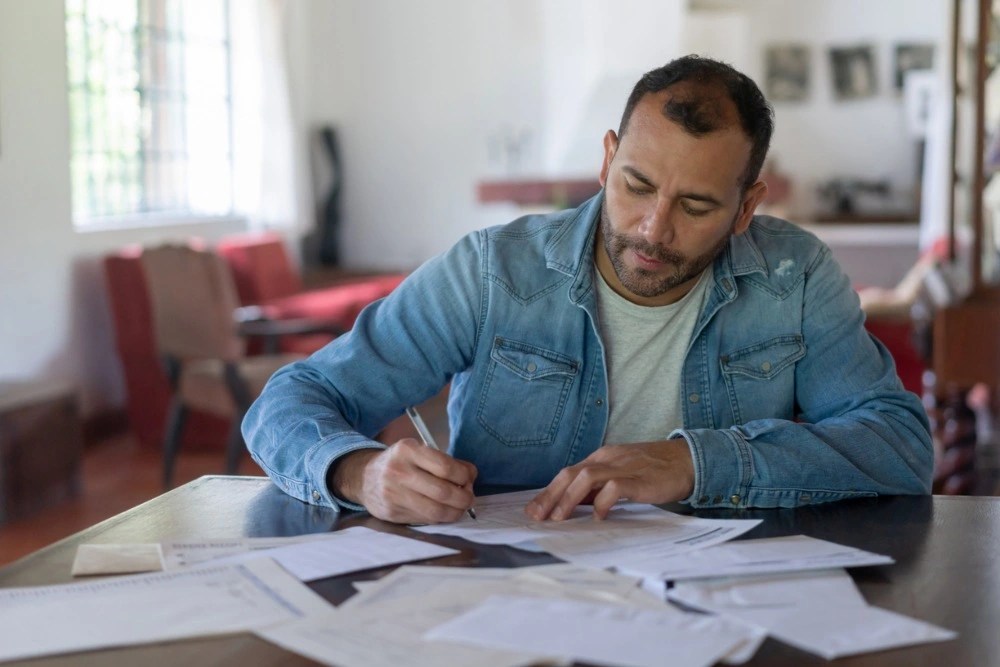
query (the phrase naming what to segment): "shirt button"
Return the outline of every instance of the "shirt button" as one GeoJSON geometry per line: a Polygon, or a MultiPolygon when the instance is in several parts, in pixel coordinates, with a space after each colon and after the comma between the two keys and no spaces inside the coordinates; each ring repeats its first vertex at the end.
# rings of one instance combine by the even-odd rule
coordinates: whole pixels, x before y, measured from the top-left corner
{"type": "Polygon", "coordinates": [[[597,406],[602,406],[603,404],[603,399],[599,398],[598,397],[595,402],[597,406]]]}
{"type": "Polygon", "coordinates": [[[739,495],[732,495],[730,499],[730,501],[733,505],[737,505],[739,504],[741,499],[739,495]]]}
{"type": "Polygon", "coordinates": [[[322,498],[319,492],[314,490],[312,493],[312,499],[316,501],[318,501],[322,498]]]}
{"type": "Polygon", "coordinates": [[[534,372],[538,369],[535,363],[529,363],[526,368],[528,372],[534,372]]]}
{"type": "Polygon", "coordinates": [[[772,366],[770,362],[765,362],[761,364],[761,369],[765,372],[767,372],[771,370],[772,366]]]}
{"type": "Polygon", "coordinates": [[[689,401],[692,403],[698,403],[700,400],[700,395],[697,393],[693,393],[689,395],[689,401]]]}

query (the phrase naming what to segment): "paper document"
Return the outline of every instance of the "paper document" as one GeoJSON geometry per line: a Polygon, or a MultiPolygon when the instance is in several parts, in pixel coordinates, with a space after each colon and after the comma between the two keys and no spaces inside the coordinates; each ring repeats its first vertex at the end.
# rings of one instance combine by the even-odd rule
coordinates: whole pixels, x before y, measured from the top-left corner
{"type": "Polygon", "coordinates": [[[539,655],[573,659],[593,664],[658,667],[668,663],[676,667],[712,666],[734,647],[735,643],[708,617],[673,612],[573,600],[500,595],[491,597],[465,614],[435,628],[424,636],[430,640],[454,642],[497,649],[530,651],[539,655]]]}
{"type": "MultiPolygon", "coordinates": [[[[534,664],[546,656],[516,647],[500,649],[424,640],[426,632],[470,610],[493,595],[512,594],[550,599],[569,599],[615,605],[625,609],[647,609],[684,618],[691,616],[638,588],[636,579],[570,564],[552,564],[518,569],[404,566],[376,581],[357,583],[359,592],[339,607],[335,616],[297,621],[257,632],[260,636],[285,648],[326,664],[342,667],[434,667],[451,664],[478,667],[534,664]]],[[[749,657],[759,642],[751,628],[725,619],[711,619],[729,643],[749,657]]]]}
{"type": "Polygon", "coordinates": [[[842,570],[686,581],[677,583],[668,593],[670,598],[694,607],[743,620],[761,626],[777,639],[828,659],[922,643],[949,640],[958,636],[954,632],[889,611],[868,605],[848,574],[842,570]]]}
{"type": "Polygon", "coordinates": [[[696,557],[681,555],[643,559],[633,558],[623,570],[638,576],[672,581],[697,578],[759,574],[892,564],[894,560],[890,557],[801,535],[795,536],[733,541],[716,545],[699,551],[696,557]]]}
{"type": "MultiPolygon", "coordinates": [[[[629,599],[641,592],[638,579],[566,563],[555,563],[546,565],[522,568],[478,568],[415,566],[404,566],[375,581],[354,584],[362,591],[339,606],[341,610],[358,610],[390,604],[398,600],[410,598],[436,599],[444,591],[451,591],[451,595],[463,585],[476,602],[496,593],[509,592],[514,589],[539,590],[558,588],[558,594],[566,594],[575,590],[582,590],[593,596],[609,595],[629,599]]],[[[663,606],[666,598],[659,598],[659,606],[663,606]]]]}
{"type": "Polygon", "coordinates": [[[177,541],[162,543],[82,544],[78,546],[71,571],[73,576],[111,575],[175,570],[203,563],[218,558],[330,537],[330,533],[319,533],[285,537],[250,538],[186,542],[177,541]]]}
{"type": "Polygon", "coordinates": [[[173,571],[208,563],[233,563],[259,557],[272,558],[303,582],[382,566],[455,554],[457,550],[363,527],[354,527],[340,531],[291,537],[185,542],[170,542],[161,544],[80,545],[73,567],[73,576],[162,570],[173,571]]]}
{"type": "Polygon", "coordinates": [[[678,515],[647,504],[627,503],[615,507],[604,521],[593,519],[591,507],[577,507],[572,518],[562,521],[535,521],[526,516],[523,508],[539,491],[530,490],[512,493],[478,497],[477,502],[478,522],[463,516],[457,523],[415,527],[420,532],[453,535],[482,544],[516,544],[522,542],[533,542],[546,551],[565,559],[598,567],[615,565],[616,557],[625,551],[655,542],[655,553],[660,556],[698,549],[734,538],[759,524],[761,520],[710,520],[678,515]]]}
{"type": "Polygon", "coordinates": [[[139,575],[63,585],[25,588],[0,589],[0,660],[20,659],[85,650],[246,631],[326,612],[331,606],[271,560],[261,559],[247,564],[200,568],[181,572],[139,575]]]}
{"type": "Polygon", "coordinates": [[[117,574],[128,574],[159,571],[163,569],[161,548],[158,543],[137,543],[133,544],[80,544],[77,549],[71,571],[72,576],[83,576],[117,574]]]}
{"type": "MultiPolygon", "coordinates": [[[[461,665],[469,667],[501,667],[532,664],[537,656],[516,650],[496,650],[424,641],[423,634],[428,630],[462,613],[492,594],[530,587],[537,591],[540,581],[532,578],[529,583],[518,583],[530,568],[519,569],[404,566],[373,582],[364,582],[361,591],[339,607],[336,616],[325,619],[307,619],[260,631],[258,635],[287,649],[328,665],[343,667],[438,667],[442,665],[461,665]]],[[[594,589],[622,591],[634,589],[635,580],[602,572],[588,579],[594,589]]],[[[587,576],[578,569],[555,571],[543,566],[550,573],[580,581],[587,576]]],[[[550,585],[557,580],[544,577],[550,585]]]]}
{"type": "Polygon", "coordinates": [[[200,541],[170,541],[162,544],[163,560],[163,569],[170,571],[201,564],[213,560],[236,555],[313,541],[326,539],[335,533],[326,532],[284,537],[271,537],[200,541]]]}
{"type": "Polygon", "coordinates": [[[615,519],[604,522],[607,526],[599,525],[588,531],[545,536],[534,540],[538,546],[563,560],[598,568],[613,567],[625,572],[644,572],[652,564],[678,554],[684,554],[723,543],[747,532],[760,523],[760,520],[718,519],[705,519],[680,515],[649,506],[624,505],[615,514],[615,519]]]}
{"type": "Polygon", "coordinates": [[[309,541],[217,559],[212,562],[243,562],[260,557],[271,558],[300,580],[311,581],[347,573],[395,564],[433,558],[461,553],[455,549],[358,526],[330,533],[323,539],[309,541]]]}
{"type": "Polygon", "coordinates": [[[538,494],[538,489],[476,497],[477,521],[464,515],[458,522],[447,524],[440,524],[412,527],[420,532],[458,536],[473,542],[484,544],[513,544],[532,540],[544,534],[554,526],[572,526],[579,523],[592,523],[592,509],[588,507],[576,507],[571,518],[561,522],[536,522],[529,518],[524,511],[526,504],[538,494]]]}

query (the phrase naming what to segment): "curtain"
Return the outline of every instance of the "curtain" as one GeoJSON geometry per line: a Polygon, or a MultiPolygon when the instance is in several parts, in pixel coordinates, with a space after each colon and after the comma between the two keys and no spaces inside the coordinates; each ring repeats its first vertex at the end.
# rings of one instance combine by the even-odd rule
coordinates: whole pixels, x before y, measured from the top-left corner
{"type": "Polygon", "coordinates": [[[294,147],[294,136],[286,62],[285,31],[287,0],[242,0],[232,4],[231,30],[234,193],[234,209],[248,218],[251,229],[294,228],[298,217],[295,186],[297,180],[294,147]]]}

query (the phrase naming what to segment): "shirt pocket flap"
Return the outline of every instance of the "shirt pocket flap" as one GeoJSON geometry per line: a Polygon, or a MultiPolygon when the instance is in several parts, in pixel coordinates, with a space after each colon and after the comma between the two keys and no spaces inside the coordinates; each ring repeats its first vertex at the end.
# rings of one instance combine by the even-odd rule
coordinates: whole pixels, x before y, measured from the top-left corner
{"type": "Polygon", "coordinates": [[[806,348],[801,335],[786,335],[740,349],[721,357],[722,371],[727,374],[738,374],[760,379],[769,379],[805,356],[806,348]]]}
{"type": "Polygon", "coordinates": [[[529,381],[554,376],[574,376],[577,372],[577,363],[571,359],[554,352],[522,343],[498,338],[495,342],[491,355],[492,359],[519,376],[529,381]]]}

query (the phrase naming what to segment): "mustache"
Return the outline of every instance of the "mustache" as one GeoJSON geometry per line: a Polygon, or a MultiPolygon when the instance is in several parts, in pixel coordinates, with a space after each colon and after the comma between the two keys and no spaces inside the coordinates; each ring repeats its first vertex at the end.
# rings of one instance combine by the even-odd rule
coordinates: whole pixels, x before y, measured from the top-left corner
{"type": "Polygon", "coordinates": [[[615,244],[619,252],[627,248],[638,252],[645,256],[660,262],[678,264],[684,261],[685,257],[682,254],[659,245],[650,243],[643,239],[630,238],[623,235],[615,235],[615,244]]]}

